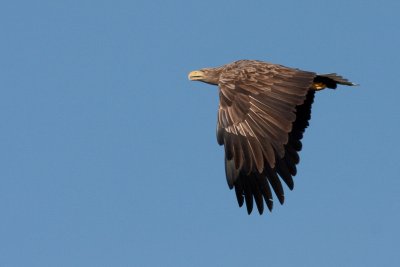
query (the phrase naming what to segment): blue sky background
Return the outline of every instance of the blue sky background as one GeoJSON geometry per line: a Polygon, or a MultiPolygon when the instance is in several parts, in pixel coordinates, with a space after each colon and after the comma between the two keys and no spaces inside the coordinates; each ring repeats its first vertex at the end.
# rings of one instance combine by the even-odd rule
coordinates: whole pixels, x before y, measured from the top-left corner
{"type": "Polygon", "coordinates": [[[399,134],[400,126],[399,94],[400,1],[376,1],[259,1],[137,1],[26,1],[12,0],[0,4],[0,126],[0,266],[287,266],[400,266],[400,197],[399,134]],[[216,87],[187,81],[187,72],[198,68],[221,65],[240,59],[258,59],[319,72],[337,72],[362,86],[320,92],[316,98],[310,127],[306,133],[294,192],[287,191],[285,206],[276,205],[272,213],[247,215],[246,210],[238,208],[234,194],[226,185],[223,163],[223,149],[216,144],[215,131],[218,96],[216,87]]]}

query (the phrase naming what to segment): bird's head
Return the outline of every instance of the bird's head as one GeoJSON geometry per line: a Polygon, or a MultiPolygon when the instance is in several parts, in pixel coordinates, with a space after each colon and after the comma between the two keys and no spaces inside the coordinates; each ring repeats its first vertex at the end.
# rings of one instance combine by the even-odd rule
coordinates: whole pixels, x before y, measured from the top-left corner
{"type": "Polygon", "coordinates": [[[204,68],[199,70],[193,71],[191,71],[188,76],[189,80],[195,81],[199,81],[204,82],[209,84],[218,85],[219,79],[222,69],[223,68],[204,68]]]}

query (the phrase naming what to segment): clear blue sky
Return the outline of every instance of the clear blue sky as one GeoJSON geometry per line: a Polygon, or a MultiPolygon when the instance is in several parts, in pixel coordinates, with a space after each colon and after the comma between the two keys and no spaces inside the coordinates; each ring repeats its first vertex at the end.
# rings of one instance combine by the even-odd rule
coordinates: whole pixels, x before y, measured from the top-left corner
{"type": "Polygon", "coordinates": [[[311,1],[176,1],[22,1],[3,1],[0,7],[0,126],[0,267],[51,266],[392,266],[400,266],[400,189],[399,142],[400,120],[399,97],[400,1],[311,1]],[[223,149],[216,144],[215,131],[218,96],[216,87],[187,81],[189,70],[228,63],[239,59],[258,59],[319,72],[337,72],[362,86],[321,92],[316,97],[311,124],[306,133],[294,191],[287,190],[285,206],[276,205],[272,213],[247,215],[246,210],[238,208],[234,194],[226,185],[223,163],[223,149]]]}

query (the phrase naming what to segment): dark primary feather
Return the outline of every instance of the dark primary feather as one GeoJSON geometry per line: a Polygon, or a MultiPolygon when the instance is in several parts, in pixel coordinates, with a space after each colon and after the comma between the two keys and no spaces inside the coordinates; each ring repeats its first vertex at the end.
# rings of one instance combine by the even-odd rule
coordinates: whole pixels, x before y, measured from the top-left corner
{"type": "Polygon", "coordinates": [[[254,200],[259,212],[263,213],[263,201],[267,204],[268,208],[272,210],[272,197],[270,185],[274,191],[280,203],[284,203],[284,192],[279,175],[291,190],[293,186],[292,176],[296,173],[296,165],[298,161],[298,152],[301,148],[300,140],[304,131],[303,113],[299,117],[299,123],[296,118],[299,108],[308,97],[307,95],[315,77],[315,73],[302,71],[281,66],[255,61],[241,61],[228,65],[221,73],[219,82],[220,94],[220,105],[218,115],[217,138],[220,145],[224,145],[226,154],[225,164],[227,180],[230,188],[235,187],[239,205],[245,202],[249,213],[252,211],[254,200]]]}
{"type": "MultiPolygon", "coordinates": [[[[311,116],[311,108],[314,97],[314,91],[309,91],[303,104],[296,107],[296,119],[293,124],[293,128],[289,135],[289,140],[285,147],[285,156],[277,160],[276,167],[272,169],[268,166],[266,168],[264,172],[259,174],[255,173],[250,177],[243,175],[239,176],[237,180],[241,180],[241,183],[250,179],[253,180],[258,181],[257,187],[251,192],[242,191],[242,194],[247,194],[254,195],[254,199],[257,205],[258,210],[261,215],[263,212],[263,199],[258,196],[259,191],[265,190],[263,197],[270,211],[272,208],[272,204],[273,204],[271,191],[268,182],[270,183],[281,204],[284,202],[284,194],[283,189],[277,174],[279,175],[289,188],[291,191],[294,186],[292,175],[293,177],[296,173],[296,166],[299,162],[298,152],[301,150],[301,140],[306,127],[308,126],[308,122],[311,116]],[[293,146],[293,143],[300,144],[300,146],[293,146]]],[[[247,206],[249,214],[252,209],[248,207],[247,206]]]]}

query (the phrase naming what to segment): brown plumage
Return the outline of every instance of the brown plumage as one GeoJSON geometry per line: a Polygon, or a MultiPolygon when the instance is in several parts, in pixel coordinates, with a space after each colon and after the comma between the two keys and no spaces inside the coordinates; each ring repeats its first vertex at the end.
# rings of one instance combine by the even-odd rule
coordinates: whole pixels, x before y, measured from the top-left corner
{"type": "Polygon", "coordinates": [[[300,162],[298,153],[302,147],[301,140],[311,115],[311,108],[314,98],[315,91],[327,88],[335,89],[338,84],[351,86],[356,85],[336,74],[327,74],[319,75],[315,73],[264,62],[252,60],[241,60],[216,68],[207,68],[189,73],[189,79],[200,81],[218,86],[220,99],[217,128],[217,140],[220,145],[224,145],[226,178],[230,189],[235,188],[236,196],[240,207],[246,202],[248,214],[252,212],[254,200],[260,215],[264,209],[264,201],[271,212],[273,205],[272,191],[274,191],[280,203],[284,203],[284,194],[281,178],[292,191],[294,185],[292,177],[296,175],[296,165],[300,162]]]}

